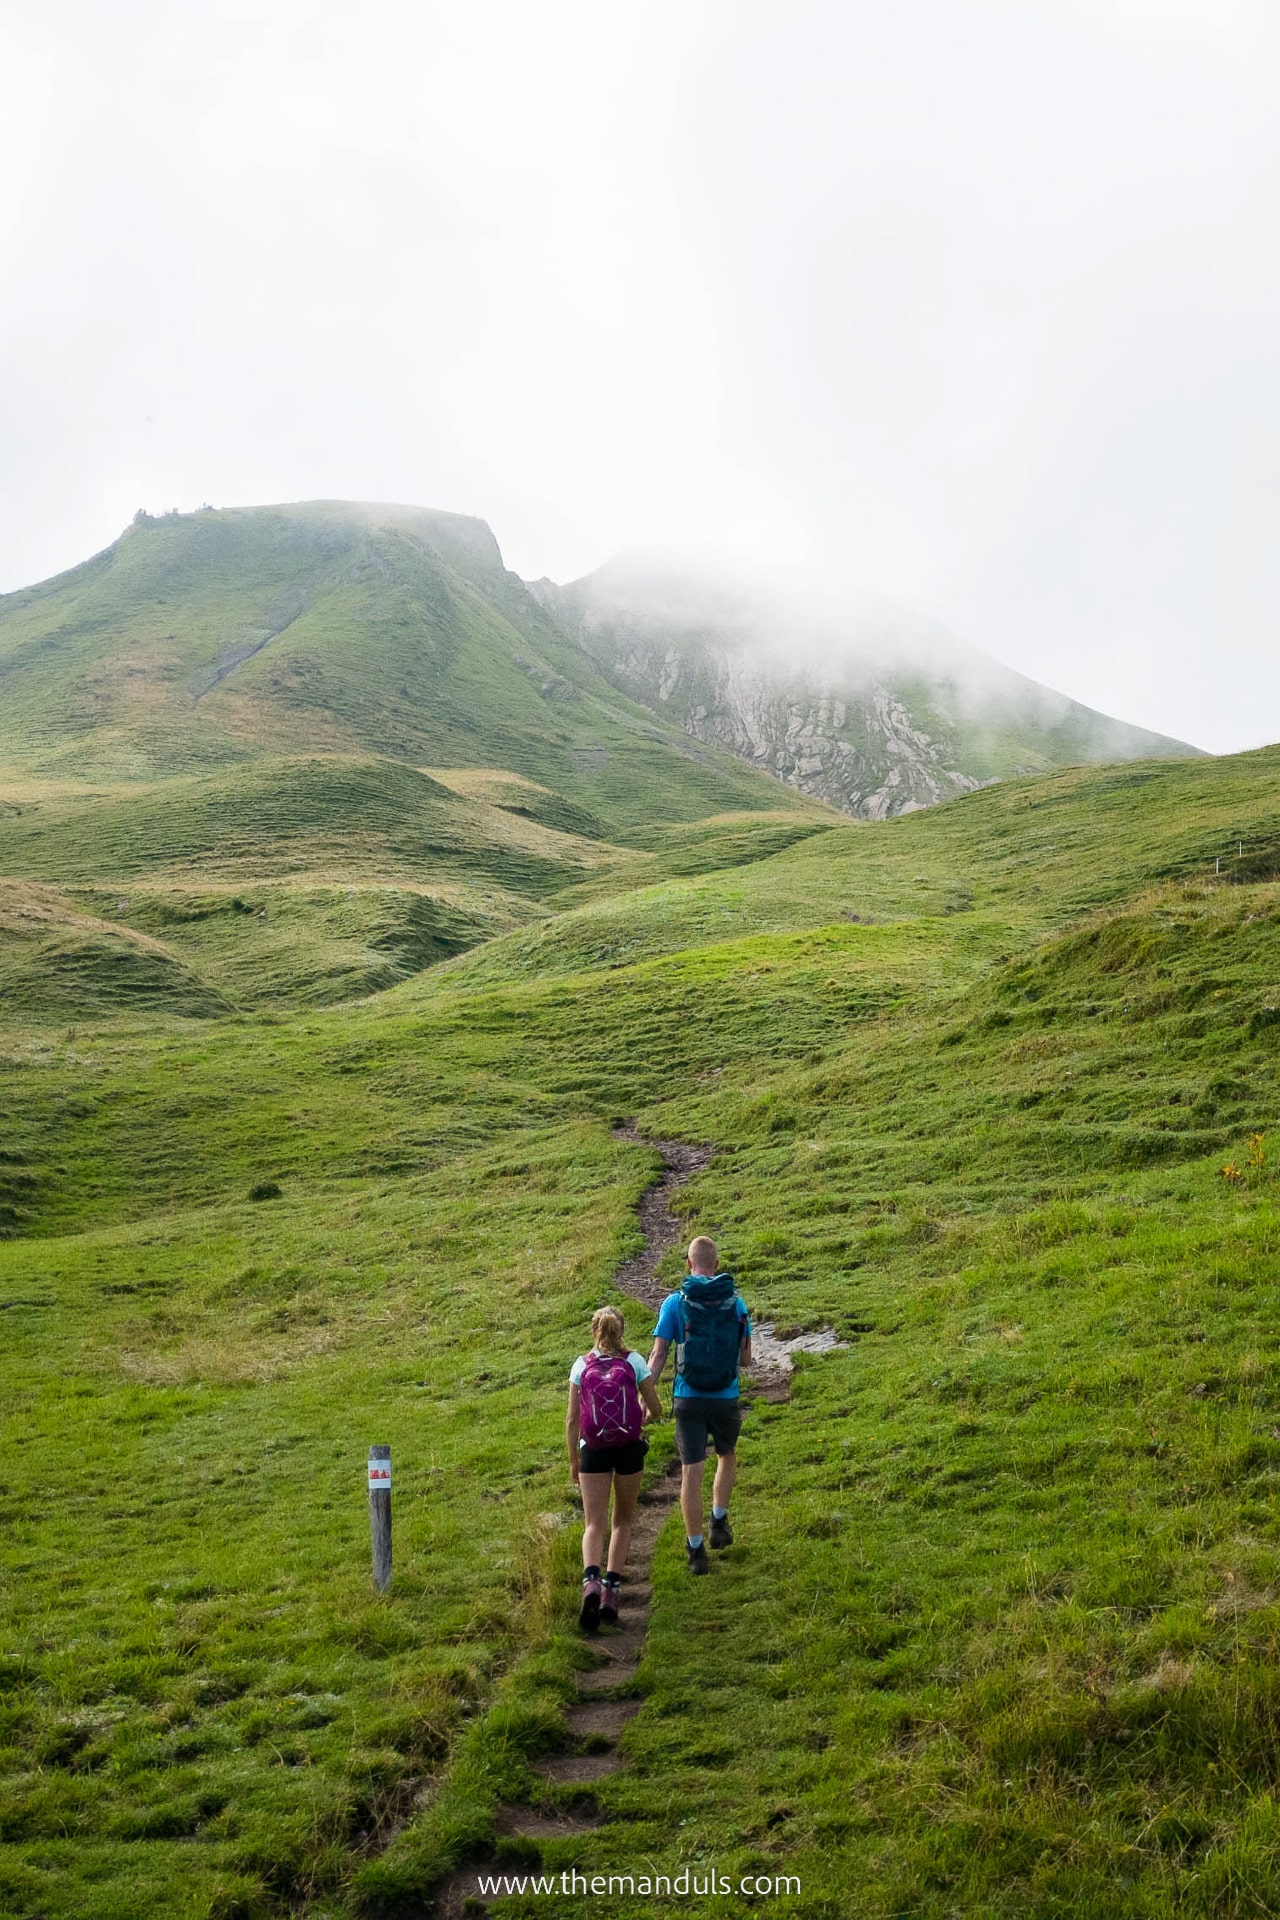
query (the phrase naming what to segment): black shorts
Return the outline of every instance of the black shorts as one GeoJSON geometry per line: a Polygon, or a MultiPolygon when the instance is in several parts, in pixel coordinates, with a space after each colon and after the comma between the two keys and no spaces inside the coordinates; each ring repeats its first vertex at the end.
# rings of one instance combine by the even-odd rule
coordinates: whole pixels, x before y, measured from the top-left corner
{"type": "Polygon", "coordinates": [[[616,1473],[626,1475],[638,1473],[642,1470],[649,1443],[643,1438],[634,1442],[610,1448],[591,1448],[584,1441],[579,1442],[579,1471],[587,1473],[616,1473]]]}
{"type": "Polygon", "coordinates": [[[738,1398],[725,1399],[694,1396],[675,1398],[673,1402],[678,1455],[683,1465],[700,1464],[706,1460],[709,1435],[718,1456],[735,1451],[741,1427],[741,1404],[738,1398]]]}

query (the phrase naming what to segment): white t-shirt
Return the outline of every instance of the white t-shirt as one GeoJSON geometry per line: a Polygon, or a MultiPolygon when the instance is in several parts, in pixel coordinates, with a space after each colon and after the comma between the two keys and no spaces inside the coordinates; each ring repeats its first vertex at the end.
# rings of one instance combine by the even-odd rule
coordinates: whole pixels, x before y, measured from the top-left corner
{"type": "MultiPolygon", "coordinates": [[[[640,1353],[631,1350],[626,1356],[632,1367],[638,1386],[650,1377],[650,1371],[647,1362],[640,1353]]],[[[580,1384],[588,1356],[580,1356],[575,1362],[570,1372],[570,1384],[575,1386],[580,1384]]]]}

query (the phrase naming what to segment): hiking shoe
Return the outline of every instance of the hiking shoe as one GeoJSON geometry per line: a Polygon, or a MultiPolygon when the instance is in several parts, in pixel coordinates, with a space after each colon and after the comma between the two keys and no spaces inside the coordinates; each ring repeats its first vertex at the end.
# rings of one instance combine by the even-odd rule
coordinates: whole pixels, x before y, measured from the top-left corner
{"type": "Polygon", "coordinates": [[[703,1575],[709,1573],[710,1563],[706,1548],[705,1542],[700,1542],[696,1548],[689,1546],[686,1542],[686,1550],[688,1571],[695,1575],[703,1575]]]}
{"type": "Polygon", "coordinates": [[[585,1632],[592,1633],[598,1629],[600,1619],[603,1588],[599,1576],[584,1579],[582,1585],[582,1598],[579,1615],[579,1624],[585,1632]]]}
{"type": "Polygon", "coordinates": [[[606,1582],[603,1589],[599,1612],[599,1624],[616,1625],[618,1620],[620,1592],[619,1584],[606,1582]]]}
{"type": "Polygon", "coordinates": [[[733,1544],[734,1534],[727,1515],[722,1519],[712,1518],[709,1534],[710,1546],[714,1549],[723,1549],[733,1544]]]}

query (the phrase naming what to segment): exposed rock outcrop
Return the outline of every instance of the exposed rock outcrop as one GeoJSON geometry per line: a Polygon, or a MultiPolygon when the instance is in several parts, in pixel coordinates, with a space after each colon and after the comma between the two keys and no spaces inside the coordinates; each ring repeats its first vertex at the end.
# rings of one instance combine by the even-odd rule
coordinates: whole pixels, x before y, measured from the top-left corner
{"type": "Polygon", "coordinates": [[[706,744],[719,746],[788,784],[862,818],[883,819],[954,797],[996,779],[1068,764],[1192,754],[1196,749],[1101,715],[1021,676],[984,654],[891,609],[824,605],[739,581],[727,583],[642,560],[620,560],[565,588],[543,580],[530,589],[618,689],[706,744]]]}
{"type": "Polygon", "coordinates": [[[664,647],[642,636],[606,629],[610,645],[597,650],[602,629],[585,628],[584,643],[620,687],[643,702],[677,712],[686,732],[705,742],[722,746],[793,786],[861,817],[878,819],[928,805],[976,787],[981,782],[948,762],[951,741],[929,736],[890,685],[874,685],[842,694],[809,678],[782,678],[751,655],[709,645],[695,654],[671,642],[664,647]]]}

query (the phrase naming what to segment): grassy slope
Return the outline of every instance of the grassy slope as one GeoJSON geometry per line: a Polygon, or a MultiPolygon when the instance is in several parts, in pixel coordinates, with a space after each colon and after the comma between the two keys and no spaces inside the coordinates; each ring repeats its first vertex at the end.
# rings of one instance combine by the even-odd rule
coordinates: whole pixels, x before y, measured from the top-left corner
{"type": "Polygon", "coordinates": [[[584,881],[560,896],[562,907],[584,899],[582,908],[561,913],[546,926],[487,946],[450,968],[450,983],[546,975],[623,963],[743,934],[784,932],[813,925],[816,917],[877,925],[947,918],[963,947],[1023,940],[1099,903],[1123,900],[1152,880],[1212,872],[1217,861],[1227,879],[1280,875],[1280,829],[1275,794],[1280,752],[1272,749],[1216,763],[1211,774],[1193,762],[1063,772],[996,785],[956,803],[880,823],[813,824],[789,847],[730,874],[717,871],[644,889],[643,865],[623,876],[631,891],[610,879],[584,881]]]}
{"type": "MultiPolygon", "coordinates": [[[[1247,1170],[1246,1142],[1276,1125],[1280,890],[1173,888],[997,970],[933,1012],[879,1019],[826,1062],[759,1084],[690,1089],[644,1115],[645,1124],[727,1146],[685,1202],[691,1223],[713,1223],[758,1308],[793,1326],[830,1318],[852,1346],[803,1368],[791,1408],[757,1410],[744,1447],[738,1547],[708,1583],[688,1584],[673,1536],[662,1551],[645,1710],[628,1737],[636,1766],[600,1789],[615,1822],[590,1842],[593,1868],[716,1862],[724,1873],[800,1873],[811,1914],[913,1915],[1267,1913],[1276,1907],[1274,1654],[1280,1637],[1274,1281],[1280,1210],[1267,1166],[1247,1170]],[[1222,1180],[1225,1153],[1246,1170],[1239,1185],[1222,1180]]],[[[429,1819],[364,1876],[371,1889],[407,1887],[451,1829],[429,1819]]],[[[483,1801],[452,1810],[472,1840],[485,1833],[483,1801]]]]}
{"type": "MultiPolygon", "coordinates": [[[[331,756],[267,762],[217,775],[85,796],[59,787],[0,815],[0,866],[14,875],[55,876],[94,915],[164,943],[175,959],[198,975],[213,1003],[240,1008],[332,1003],[381,990],[479,942],[547,917],[554,908],[597,891],[630,887],[708,865],[748,865],[827,827],[827,813],[733,815],[701,825],[650,830],[647,853],[568,829],[574,810],[555,795],[520,783],[518,810],[396,764],[331,756]],[[546,824],[534,812],[565,817],[564,826],[546,824]]],[[[77,1007],[69,997],[50,1002],[50,1017],[92,1017],[113,1002],[94,988],[77,1007]]],[[[10,930],[0,922],[0,965],[10,930]]]]}
{"type": "Polygon", "coordinates": [[[519,1184],[497,1155],[482,1155],[390,1192],[365,1184],[319,1207],[239,1206],[53,1242],[6,1268],[5,1658],[0,1663],[0,1741],[6,1776],[0,1811],[0,1911],[90,1915],[260,1913],[341,1882],[361,1845],[407,1805],[499,1668],[546,1620],[536,1569],[561,1478],[539,1441],[560,1360],[613,1255],[634,1180],[609,1141],[566,1128],[529,1142],[519,1184]],[[392,1441],[397,1465],[397,1599],[389,1609],[368,1592],[362,1457],[371,1436],[392,1441]],[[459,1282],[482,1235],[488,1288],[484,1316],[459,1282]]]}
{"type": "MultiPolygon", "coordinates": [[[[163,943],[214,1005],[321,1005],[380,990],[465,947],[545,915],[549,898],[576,885],[681,870],[661,849],[672,824],[742,811],[743,858],[829,815],[726,756],[693,745],[612,690],[503,566],[483,523],[410,509],[317,504],[164,517],[133,526],[112,548],[62,577],[0,600],[0,874],[76,886],[83,907],[163,943]]],[[[47,1017],[96,1017],[111,1001],[88,958],[79,1008],[68,991],[47,997],[47,1017]]]]}
{"type": "Polygon", "coordinates": [[[307,749],[439,766],[499,768],[538,782],[613,826],[695,818],[734,807],[812,808],[728,756],[698,746],[612,690],[503,566],[497,547],[483,523],[421,510],[310,502],[302,506],[201,512],[137,524],[103,554],[70,573],[0,601],[0,752],[12,770],[34,776],[117,780],[200,773],[307,749]]]}
{"type": "Polygon", "coordinates": [[[978,779],[997,779],[1065,766],[1137,759],[1196,758],[1200,752],[1188,744],[1115,719],[1046,689],[1014,672],[1000,669],[977,698],[958,684],[906,677],[894,686],[905,707],[925,730],[950,742],[951,762],[978,779]]]}
{"type": "MultiPolygon", "coordinates": [[[[681,1104],[679,1125],[736,1144],[690,1202],[717,1224],[764,1309],[802,1323],[826,1313],[855,1338],[850,1352],[804,1369],[793,1408],[763,1414],[741,1501],[752,1538],[717,1588],[683,1590],[670,1550],[651,1671],[656,1696],[632,1743],[669,1794],[690,1798],[691,1851],[743,1833],[738,1864],[801,1872],[816,1912],[854,1886],[866,1914],[1266,1913],[1276,1906],[1274,1653],[1280,1636],[1274,1282],[1280,1210],[1265,1166],[1230,1185],[1219,1168],[1277,1120],[1274,981],[1280,977],[1280,898],[1272,887],[1230,896],[1182,889],[1046,948],[904,1035],[884,1025],[839,1061],[752,1093],[681,1104]],[[704,1762],[742,1739],[765,1760],[734,1771],[728,1806],[704,1762]],[[719,1682],[701,1698],[708,1658],[699,1629],[716,1629],[719,1682]]],[[[660,1824],[642,1773],[621,1783],[613,1804],[653,1827],[617,1835],[616,1858],[637,1858],[660,1824]]]]}
{"type": "Polygon", "coordinates": [[[142,790],[27,808],[0,821],[0,857],[7,870],[82,882],[123,881],[141,874],[259,879],[317,869],[415,879],[425,871],[457,879],[480,878],[535,897],[554,891],[601,863],[596,844],[458,796],[418,771],[387,761],[311,756],[261,762],[229,774],[168,781],[142,790]]]}
{"type": "Polygon", "coordinates": [[[55,887],[0,880],[0,999],[10,1020],[37,1023],[145,1012],[201,1018],[229,1013],[229,1003],[191,972],[165,944],[131,928],[114,925],[86,910],[55,887]]]}
{"type": "Polygon", "coordinates": [[[1276,1120],[1275,1011],[1280,964],[1273,757],[1055,777],[879,827],[824,832],[753,865],[632,892],[615,905],[608,964],[575,934],[543,964],[520,932],[361,1006],[277,1021],[112,1023],[72,1037],[13,1026],[4,1045],[5,1203],[25,1236],[0,1250],[6,1345],[4,1514],[10,1531],[1,1754],[9,1771],[0,1885],[18,1913],[267,1913],[310,1893],[327,1913],[376,1905],[485,1831],[489,1793],[520,1784],[526,1751],[552,1739],[573,1637],[540,1582],[569,1568],[565,1535],[535,1548],[537,1513],[562,1514],[556,1435],[563,1364],[627,1237],[645,1156],[608,1138],[610,1117],[646,1108],[648,1125],[722,1146],[686,1204],[718,1231],[754,1303],[790,1325],[831,1318],[855,1344],[803,1369],[791,1408],[757,1411],[745,1442],[740,1549],[692,1589],[664,1546],[645,1709],[627,1737],[639,1764],[600,1791],[618,1821],[592,1840],[592,1863],[713,1859],[725,1870],[800,1870],[813,1914],[985,1913],[1263,1913],[1275,1906],[1270,1657],[1277,1624],[1270,1276],[1280,1221],[1266,1170],[1229,1185],[1218,1168],[1276,1120]],[[402,1579],[386,1608],[364,1598],[359,1473],[364,1444],[389,1430],[403,1464],[402,1579]],[[522,1649],[499,1707],[465,1734],[450,1787],[373,1862],[360,1849],[522,1649]],[[1202,878],[1243,837],[1236,886],[1202,878]],[[244,1194],[268,1177],[285,1198],[249,1209],[244,1194]],[[483,1395],[501,1415],[503,1445],[475,1413],[483,1395]]]}

